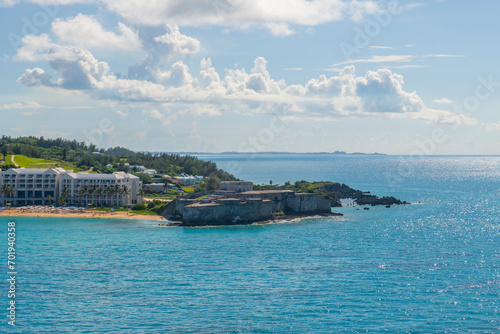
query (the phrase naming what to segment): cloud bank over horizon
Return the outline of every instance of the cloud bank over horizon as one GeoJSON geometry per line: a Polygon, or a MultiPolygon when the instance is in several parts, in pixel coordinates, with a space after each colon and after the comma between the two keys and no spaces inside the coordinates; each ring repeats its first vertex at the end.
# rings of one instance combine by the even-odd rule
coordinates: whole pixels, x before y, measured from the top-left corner
{"type": "Polygon", "coordinates": [[[107,62],[98,60],[89,49],[104,47],[119,50],[136,50],[143,46],[137,32],[123,24],[119,24],[120,35],[106,31],[94,17],[79,14],[75,17],[64,20],[58,19],[53,22],[52,29],[56,42],[47,34],[25,36],[14,59],[21,62],[48,63],[50,70],[41,67],[27,68],[17,81],[28,87],[48,87],[54,89],[81,91],[98,100],[113,100],[134,102],[196,104],[204,104],[211,110],[239,109],[243,113],[279,114],[293,121],[310,120],[334,120],[349,117],[401,118],[416,119],[431,123],[462,124],[474,125],[478,122],[473,118],[445,110],[428,108],[416,92],[404,91],[404,77],[387,69],[370,70],[363,76],[357,76],[354,65],[346,65],[334,76],[321,75],[303,84],[287,85],[284,80],[272,78],[267,68],[267,60],[263,57],[257,57],[250,71],[240,68],[217,70],[209,57],[200,59],[200,71],[194,75],[183,59],[201,52],[201,42],[195,38],[182,34],[177,25],[166,25],[164,34],[153,37],[153,46],[141,61],[129,67],[129,74],[114,73],[107,62]],[[92,42],[82,42],[82,34],[97,36],[92,42]],[[171,61],[170,67],[164,68],[171,61]]]}

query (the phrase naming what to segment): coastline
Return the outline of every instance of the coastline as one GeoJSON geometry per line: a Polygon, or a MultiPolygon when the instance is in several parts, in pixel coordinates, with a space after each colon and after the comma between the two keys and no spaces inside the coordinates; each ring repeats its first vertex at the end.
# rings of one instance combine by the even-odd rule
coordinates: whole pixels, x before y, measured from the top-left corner
{"type": "Polygon", "coordinates": [[[0,217],[22,217],[45,218],[53,218],[57,217],[62,218],[82,218],[105,219],[130,219],[149,220],[166,221],[166,219],[159,215],[143,215],[119,211],[115,212],[96,212],[74,213],[57,213],[35,212],[20,212],[16,210],[4,210],[0,212],[0,217]]]}
{"type": "Polygon", "coordinates": [[[171,221],[161,225],[167,227],[179,227],[192,228],[207,227],[230,226],[258,225],[273,224],[283,222],[287,222],[297,220],[316,218],[335,217],[345,216],[341,213],[330,212],[332,213],[317,213],[297,214],[274,216],[273,218],[251,222],[239,223],[219,223],[199,225],[184,225],[182,222],[178,221],[171,222],[171,221]]]}

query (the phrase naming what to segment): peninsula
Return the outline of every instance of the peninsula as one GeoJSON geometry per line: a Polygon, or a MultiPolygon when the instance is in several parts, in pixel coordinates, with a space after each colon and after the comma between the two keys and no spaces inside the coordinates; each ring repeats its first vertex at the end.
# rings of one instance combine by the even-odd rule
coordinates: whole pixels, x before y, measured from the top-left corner
{"type": "Polygon", "coordinates": [[[341,199],[350,199],[357,205],[395,205],[407,203],[392,197],[378,197],[340,183],[328,182],[288,181],[281,185],[272,184],[272,179],[268,185],[255,185],[251,182],[239,180],[233,175],[218,168],[215,163],[190,156],[162,154],[136,153],[122,147],[110,148],[106,150],[74,141],[28,137],[13,138],[2,136],[0,140],[0,215],[20,215],[44,217],[141,218],[151,218],[175,220],[182,226],[245,224],[319,215],[330,216],[339,214],[332,213],[332,207],[342,206],[341,199]]]}
{"type": "MultiPolygon", "coordinates": [[[[327,216],[338,216],[342,214],[332,212],[332,206],[341,206],[339,198],[351,198],[364,204],[374,205],[387,204],[408,204],[392,197],[385,197],[381,199],[375,196],[355,190],[347,186],[329,182],[321,182],[309,184],[307,192],[297,192],[291,189],[268,189],[264,190],[254,186],[252,182],[244,181],[222,181],[217,190],[203,192],[177,198],[168,204],[161,215],[169,220],[179,221],[179,226],[197,226],[220,225],[248,224],[292,217],[327,216]],[[321,196],[311,189],[324,190],[330,186],[329,193],[321,192],[321,196]]],[[[305,181],[296,182],[296,186],[304,186],[305,181]]]]}

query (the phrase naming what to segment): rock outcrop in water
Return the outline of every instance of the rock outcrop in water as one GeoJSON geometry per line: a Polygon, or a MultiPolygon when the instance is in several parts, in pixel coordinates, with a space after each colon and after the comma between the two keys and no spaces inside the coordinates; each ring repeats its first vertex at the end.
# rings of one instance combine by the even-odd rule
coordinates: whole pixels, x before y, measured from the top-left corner
{"type": "MultiPolygon", "coordinates": [[[[302,193],[312,193],[331,201],[331,207],[342,207],[341,199],[353,199],[356,204],[361,205],[395,205],[410,204],[393,197],[378,197],[369,193],[354,189],[344,184],[331,182],[316,182],[298,181],[293,184],[286,186],[280,189],[287,189],[302,193]]],[[[272,186],[255,186],[256,189],[267,189],[272,188],[272,186]]]]}

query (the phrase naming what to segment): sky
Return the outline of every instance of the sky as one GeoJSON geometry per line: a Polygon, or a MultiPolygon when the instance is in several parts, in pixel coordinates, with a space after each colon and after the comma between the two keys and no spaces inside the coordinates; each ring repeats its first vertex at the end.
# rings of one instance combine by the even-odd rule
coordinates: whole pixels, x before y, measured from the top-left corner
{"type": "Polygon", "coordinates": [[[498,107],[500,100],[500,44],[499,1],[441,0],[400,1],[370,0],[89,0],[0,0],[0,134],[16,137],[27,135],[85,141],[103,148],[120,146],[142,151],[186,152],[265,151],[312,152],[379,152],[389,154],[433,155],[438,154],[499,154],[500,122],[498,107]]]}

